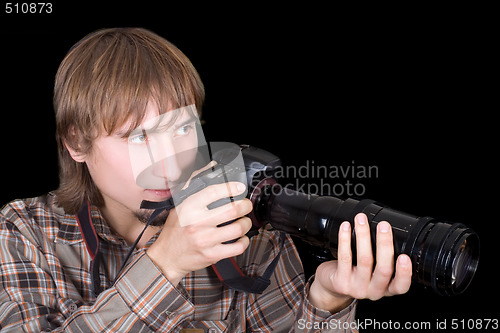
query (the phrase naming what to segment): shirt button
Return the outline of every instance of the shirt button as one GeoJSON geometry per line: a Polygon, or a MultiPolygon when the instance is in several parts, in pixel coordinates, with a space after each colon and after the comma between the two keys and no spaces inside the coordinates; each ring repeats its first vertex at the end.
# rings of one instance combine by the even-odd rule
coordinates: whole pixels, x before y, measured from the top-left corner
{"type": "Polygon", "coordinates": [[[71,303],[73,304],[70,304],[68,308],[71,313],[75,312],[78,308],[78,307],[75,303],[71,303]]]}

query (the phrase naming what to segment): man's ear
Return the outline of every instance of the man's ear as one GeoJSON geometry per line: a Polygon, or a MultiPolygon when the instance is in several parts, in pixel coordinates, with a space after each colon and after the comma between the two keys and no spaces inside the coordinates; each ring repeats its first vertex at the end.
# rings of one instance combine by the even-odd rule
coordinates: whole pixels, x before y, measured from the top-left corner
{"type": "MultiPolygon", "coordinates": [[[[77,162],[81,163],[85,162],[86,158],[86,154],[80,151],[73,148],[73,145],[69,144],[67,140],[65,139],[64,138],[63,142],[66,148],[73,159],[77,162]]],[[[70,133],[71,141],[76,143],[79,141],[75,130],[73,126],[70,131],[70,133]]],[[[77,144],[78,148],[80,148],[80,144],[77,144]]]]}
{"type": "Polygon", "coordinates": [[[77,151],[70,146],[65,140],[64,143],[64,144],[69,153],[73,159],[74,160],[77,162],[81,163],[85,162],[86,158],[86,154],[85,154],[81,152],[77,151]]]}

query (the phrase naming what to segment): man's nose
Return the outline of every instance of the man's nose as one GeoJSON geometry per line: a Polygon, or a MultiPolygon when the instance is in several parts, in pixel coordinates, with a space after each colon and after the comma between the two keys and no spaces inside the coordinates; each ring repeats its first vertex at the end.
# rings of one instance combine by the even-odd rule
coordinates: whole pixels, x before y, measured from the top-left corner
{"type": "Polygon", "coordinates": [[[153,171],[153,175],[164,179],[169,182],[174,182],[178,180],[181,176],[182,172],[179,161],[177,160],[177,156],[173,155],[166,158],[160,161],[154,165],[153,171]]]}
{"type": "Polygon", "coordinates": [[[182,172],[181,168],[181,164],[178,160],[179,157],[176,151],[175,145],[167,138],[162,138],[157,141],[154,153],[155,159],[157,162],[153,167],[153,174],[154,176],[163,178],[168,181],[172,181],[173,182],[180,178],[182,172]]]}

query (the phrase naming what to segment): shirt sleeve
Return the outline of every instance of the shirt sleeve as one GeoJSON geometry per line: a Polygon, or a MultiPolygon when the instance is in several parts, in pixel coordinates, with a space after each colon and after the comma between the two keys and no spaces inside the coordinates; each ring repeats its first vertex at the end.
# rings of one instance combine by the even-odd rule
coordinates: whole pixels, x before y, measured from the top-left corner
{"type": "Polygon", "coordinates": [[[144,251],[127,266],[125,270],[112,287],[105,291],[91,307],[83,307],[73,314],[64,324],[63,328],[69,332],[100,332],[110,330],[120,332],[142,332],[145,327],[154,332],[168,332],[190,316],[194,310],[193,304],[164,277],[144,251]]]}
{"type": "Polygon", "coordinates": [[[21,223],[19,218],[15,222],[7,221],[4,215],[0,215],[0,331],[5,332],[110,332],[167,332],[183,320],[194,311],[193,304],[165,278],[143,250],[128,265],[112,287],[101,293],[93,305],[84,305],[75,289],[68,287],[71,283],[65,280],[63,270],[46,237],[34,226],[21,223]]]}
{"type": "Polygon", "coordinates": [[[309,289],[314,277],[311,277],[305,288],[304,299],[302,304],[296,316],[296,319],[294,327],[294,332],[357,332],[356,328],[355,315],[357,300],[353,300],[350,305],[338,312],[333,314],[328,311],[314,307],[308,300],[309,289]]]}

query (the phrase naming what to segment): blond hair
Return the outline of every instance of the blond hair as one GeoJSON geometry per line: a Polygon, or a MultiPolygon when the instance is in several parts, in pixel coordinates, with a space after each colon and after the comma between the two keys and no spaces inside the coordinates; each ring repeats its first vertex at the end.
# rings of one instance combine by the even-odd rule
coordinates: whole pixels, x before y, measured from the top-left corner
{"type": "Polygon", "coordinates": [[[85,164],[77,162],[72,158],[65,144],[77,152],[85,154],[91,151],[93,141],[101,134],[111,134],[126,123],[130,123],[130,131],[141,123],[144,116],[147,103],[152,98],[162,113],[195,103],[199,114],[204,100],[204,87],[197,72],[187,57],[171,43],[150,31],[138,28],[114,28],[96,31],[83,38],[71,49],[61,63],[56,76],[54,94],[54,104],[56,115],[57,136],[60,170],[60,185],[56,192],[58,203],[67,213],[74,214],[79,210],[85,199],[99,206],[103,204],[103,198],[93,181],[85,164]]]}

